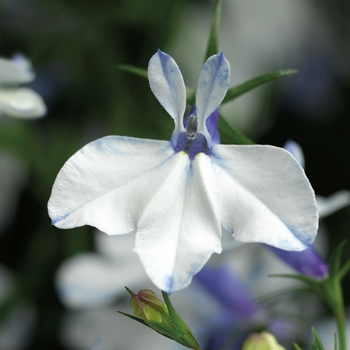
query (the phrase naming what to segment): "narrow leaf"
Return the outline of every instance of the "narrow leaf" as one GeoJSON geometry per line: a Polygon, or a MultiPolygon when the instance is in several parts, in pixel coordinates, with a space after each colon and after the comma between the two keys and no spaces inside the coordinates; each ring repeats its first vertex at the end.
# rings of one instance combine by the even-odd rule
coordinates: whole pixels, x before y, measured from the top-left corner
{"type": "Polygon", "coordinates": [[[298,73],[298,70],[294,70],[290,69],[291,70],[284,70],[270,73],[259,76],[235,87],[229,89],[222,103],[223,104],[228,102],[266,83],[280,78],[298,73]]]}
{"type": "Polygon", "coordinates": [[[221,0],[217,0],[216,2],[212,19],[210,35],[204,61],[206,61],[209,57],[218,53],[218,46],[219,30],[221,18],[221,13],[222,5],[221,0]]]}
{"type": "Polygon", "coordinates": [[[244,135],[235,129],[220,115],[219,119],[218,128],[223,142],[233,144],[244,144],[248,145],[250,144],[254,144],[254,142],[252,141],[244,135]]]}
{"type": "Polygon", "coordinates": [[[293,345],[295,349],[296,350],[303,350],[297,345],[299,344],[293,343],[293,345]]]}
{"type": "Polygon", "coordinates": [[[313,345],[315,344],[317,347],[314,349],[320,350],[324,350],[324,348],[319,338],[317,333],[314,328],[311,329],[315,340],[315,341],[313,345]]]}
{"type": "Polygon", "coordinates": [[[145,69],[129,65],[121,64],[117,66],[119,67],[118,68],[123,71],[129,72],[133,74],[137,75],[144,78],[147,78],[147,69],[145,69]]]}
{"type": "Polygon", "coordinates": [[[343,266],[340,270],[338,275],[341,280],[349,271],[350,269],[350,258],[343,266]]]}
{"type": "Polygon", "coordinates": [[[346,241],[343,241],[337,246],[331,254],[329,258],[330,276],[330,277],[334,277],[338,274],[339,270],[341,274],[340,264],[341,256],[344,246],[346,243],[346,241]]]}
{"type": "Polygon", "coordinates": [[[317,281],[309,277],[303,275],[295,274],[272,274],[274,275],[269,275],[269,277],[279,277],[290,278],[298,280],[303,282],[311,286],[312,287],[316,287],[319,283],[319,281],[317,281]]]}
{"type": "Polygon", "coordinates": [[[145,321],[140,318],[139,318],[135,316],[121,311],[116,311],[119,313],[127,317],[132,319],[149,327],[145,321]]]}
{"type": "Polygon", "coordinates": [[[129,289],[129,288],[125,286],[125,288],[129,293],[131,296],[135,295],[135,293],[129,289]]]}

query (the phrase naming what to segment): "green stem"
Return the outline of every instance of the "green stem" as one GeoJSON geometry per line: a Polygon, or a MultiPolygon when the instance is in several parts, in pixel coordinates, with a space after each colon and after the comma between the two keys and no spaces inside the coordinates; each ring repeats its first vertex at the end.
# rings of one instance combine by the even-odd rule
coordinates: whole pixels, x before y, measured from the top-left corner
{"type": "Polygon", "coordinates": [[[346,350],[346,320],[344,312],[344,306],[342,293],[340,283],[337,283],[334,289],[335,293],[336,293],[337,305],[334,305],[333,310],[336,319],[338,332],[339,342],[339,350],[346,350]]]}

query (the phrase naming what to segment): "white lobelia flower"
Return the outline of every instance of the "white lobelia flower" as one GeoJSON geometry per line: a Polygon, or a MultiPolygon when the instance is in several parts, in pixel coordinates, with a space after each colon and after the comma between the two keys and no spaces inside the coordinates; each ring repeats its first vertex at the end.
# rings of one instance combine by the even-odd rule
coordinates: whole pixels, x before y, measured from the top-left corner
{"type": "Polygon", "coordinates": [[[46,107],[44,102],[41,97],[34,90],[27,88],[18,88],[19,83],[20,84],[31,82],[36,77],[32,70],[31,63],[24,57],[16,54],[12,60],[0,58],[0,115],[6,115],[19,118],[34,119],[44,116],[46,112],[46,107]]]}
{"type": "Polygon", "coordinates": [[[179,68],[171,57],[159,50],[149,61],[148,74],[151,90],[164,108],[174,120],[175,128],[170,141],[149,140],[118,136],[108,136],[89,143],[68,160],[57,176],[48,205],[48,210],[54,226],[65,229],[86,225],[94,226],[110,235],[120,235],[136,230],[135,250],[143,264],[148,275],[157,287],[169,293],[186,287],[214,252],[220,253],[222,249],[220,240],[222,229],[229,231],[236,240],[243,242],[261,242],[286,250],[304,250],[312,244],[317,232],[318,220],[314,192],[302,168],[290,153],[280,148],[260,145],[220,145],[217,128],[218,108],[228,89],[230,71],[229,64],[222,53],[211,57],[205,62],[198,81],[195,112],[184,123],[183,118],[186,105],[185,85],[179,68]]]}

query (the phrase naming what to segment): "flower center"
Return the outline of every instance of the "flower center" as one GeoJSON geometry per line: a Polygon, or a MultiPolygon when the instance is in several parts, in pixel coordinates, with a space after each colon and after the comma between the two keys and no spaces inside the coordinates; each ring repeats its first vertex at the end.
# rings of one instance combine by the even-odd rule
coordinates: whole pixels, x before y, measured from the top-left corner
{"type": "Polygon", "coordinates": [[[195,139],[197,135],[197,131],[198,123],[197,116],[194,114],[189,116],[186,127],[186,133],[187,139],[191,141],[195,139]]]}
{"type": "Polygon", "coordinates": [[[187,132],[180,133],[178,137],[176,145],[174,145],[174,149],[176,153],[182,151],[186,152],[191,160],[193,160],[197,154],[202,152],[206,154],[210,154],[211,152],[210,148],[208,148],[207,141],[204,135],[200,133],[195,133],[193,137],[192,133],[191,139],[188,135],[188,130],[185,131],[187,132]]]}

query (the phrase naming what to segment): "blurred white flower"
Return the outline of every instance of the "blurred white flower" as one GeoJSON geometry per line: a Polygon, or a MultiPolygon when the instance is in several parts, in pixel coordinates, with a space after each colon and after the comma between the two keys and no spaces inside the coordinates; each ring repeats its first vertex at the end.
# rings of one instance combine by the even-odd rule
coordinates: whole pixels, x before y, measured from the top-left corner
{"type": "Polygon", "coordinates": [[[62,302],[66,307],[76,309],[86,309],[100,307],[107,305],[116,300],[121,295],[125,295],[125,285],[132,289],[143,288],[150,282],[137,255],[130,252],[134,244],[134,235],[124,235],[116,237],[111,237],[99,231],[95,231],[95,242],[97,253],[83,253],[66,260],[60,267],[56,276],[56,285],[59,297],[62,302]]]}
{"type": "Polygon", "coordinates": [[[18,88],[20,84],[31,82],[35,77],[31,64],[24,56],[19,55],[15,55],[13,59],[11,60],[0,58],[0,115],[5,115],[19,118],[32,119],[39,118],[45,115],[46,111],[46,107],[44,101],[36,92],[31,89],[24,87],[18,88]]]}
{"type": "MultiPolygon", "coordinates": [[[[15,302],[11,307],[0,323],[0,344],[1,350],[20,350],[26,348],[31,339],[36,321],[36,316],[34,308],[30,305],[22,302],[17,303],[15,302]]],[[[7,303],[12,303],[12,297],[14,293],[15,286],[15,282],[11,272],[0,263],[0,307],[7,303]]],[[[3,310],[8,310],[7,307],[3,310]]]]}

